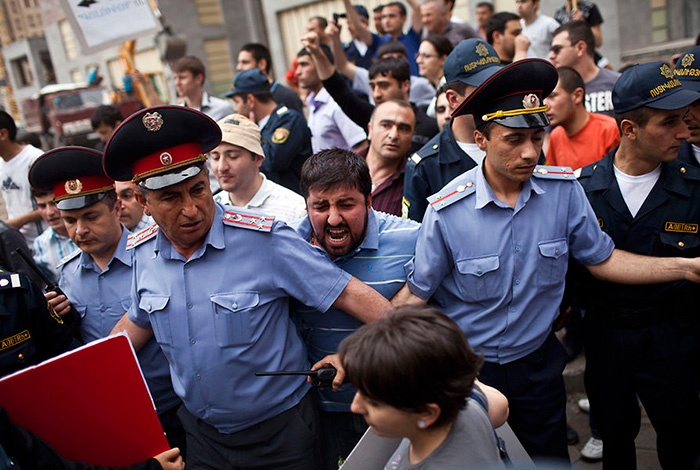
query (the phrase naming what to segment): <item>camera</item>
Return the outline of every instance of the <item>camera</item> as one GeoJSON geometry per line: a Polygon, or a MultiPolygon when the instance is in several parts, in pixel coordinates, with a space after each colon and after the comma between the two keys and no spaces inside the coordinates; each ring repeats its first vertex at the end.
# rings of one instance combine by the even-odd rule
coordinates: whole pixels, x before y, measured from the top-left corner
{"type": "Polygon", "coordinates": [[[346,13],[333,13],[333,19],[335,23],[338,23],[338,20],[341,18],[345,18],[347,17],[346,13]]]}

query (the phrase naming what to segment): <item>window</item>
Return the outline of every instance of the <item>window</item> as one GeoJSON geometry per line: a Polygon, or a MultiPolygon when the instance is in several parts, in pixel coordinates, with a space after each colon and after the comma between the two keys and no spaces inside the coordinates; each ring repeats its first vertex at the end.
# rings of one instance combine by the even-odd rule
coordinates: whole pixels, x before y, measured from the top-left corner
{"type": "Polygon", "coordinates": [[[67,59],[72,60],[77,58],[78,54],[78,50],[74,34],[68,22],[64,19],[65,20],[60,20],[58,24],[65,53],[67,59]]]}
{"type": "Polygon", "coordinates": [[[223,15],[220,0],[196,0],[196,6],[198,18],[201,25],[214,25],[223,24],[223,15]]]}
{"type": "Polygon", "coordinates": [[[206,61],[207,80],[210,80],[212,91],[215,95],[221,94],[230,88],[233,75],[234,75],[231,63],[231,55],[227,39],[223,38],[220,39],[204,40],[204,46],[206,61]]]}
{"type": "Polygon", "coordinates": [[[15,80],[20,87],[25,87],[31,85],[33,80],[29,62],[27,56],[22,57],[18,58],[11,61],[12,73],[14,74],[15,80]]]}
{"type": "Polygon", "coordinates": [[[685,27],[685,36],[688,37],[695,38],[700,30],[700,3],[696,0],[684,0],[684,10],[686,20],[685,27]]]}
{"type": "Polygon", "coordinates": [[[668,29],[667,0],[651,0],[651,16],[652,38],[652,43],[661,43],[669,40],[668,29]]]}

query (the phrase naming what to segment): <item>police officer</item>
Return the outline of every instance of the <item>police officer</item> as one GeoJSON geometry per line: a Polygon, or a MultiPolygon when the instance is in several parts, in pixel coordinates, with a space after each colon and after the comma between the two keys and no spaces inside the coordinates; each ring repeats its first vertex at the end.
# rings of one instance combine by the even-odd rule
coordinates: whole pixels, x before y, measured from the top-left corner
{"type": "MultiPolygon", "coordinates": [[[[678,159],[696,167],[700,167],[700,103],[696,102],[688,106],[688,110],[684,116],[684,121],[689,126],[690,135],[681,146],[678,155],[678,159]]],[[[675,76],[680,80],[684,88],[694,91],[700,92],[700,46],[696,46],[686,51],[678,60],[674,72],[675,76]]]]}
{"type": "MultiPolygon", "coordinates": [[[[52,307],[60,314],[65,314],[70,303],[81,314],[80,329],[83,340],[87,342],[106,337],[129,307],[132,266],[131,254],[126,249],[129,232],[121,224],[119,219],[121,206],[118,202],[113,180],[106,176],[102,167],[102,153],[93,149],[78,147],[62,147],[47,152],[34,163],[29,172],[29,183],[37,190],[53,192],[56,206],[60,211],[70,238],[79,249],[61,261],[59,285],[69,300],[52,292],[46,294],[52,307]]],[[[180,401],[173,389],[168,364],[156,342],[152,340],[138,352],[138,358],[162,424],[171,445],[184,451],[184,432],[176,415],[180,401]]]]}
{"type": "MultiPolygon", "coordinates": [[[[417,221],[421,221],[428,205],[427,198],[438,191],[449,182],[464,172],[476,166],[483,157],[483,153],[474,142],[474,120],[469,114],[453,118],[440,132],[409,158],[405,169],[402,215],[417,221]]],[[[460,42],[448,56],[443,66],[446,83],[446,97],[453,111],[474,89],[500,68],[500,59],[491,45],[480,39],[469,39],[460,42]]]]}
{"type": "Polygon", "coordinates": [[[45,360],[67,351],[79,345],[59,316],[48,310],[46,301],[41,291],[26,275],[7,271],[0,267],[0,376],[4,376],[45,360]]]}
{"type": "Polygon", "coordinates": [[[239,72],[234,79],[233,88],[225,95],[235,100],[237,113],[250,117],[261,127],[261,142],[265,158],[260,169],[269,179],[298,193],[301,169],[304,162],[312,153],[311,134],[304,117],[300,112],[277,104],[273,99],[269,81],[260,69],[256,68],[239,72]]]}
{"type": "MultiPolygon", "coordinates": [[[[603,464],[605,468],[634,468],[636,464],[635,440],[640,426],[639,398],[656,430],[658,455],[662,468],[692,468],[698,455],[700,404],[697,374],[699,363],[697,306],[700,302],[700,287],[685,280],[645,286],[603,282],[585,275],[578,300],[585,308],[586,389],[604,445],[603,464]]],[[[679,145],[690,135],[682,119],[689,105],[700,100],[700,93],[685,89],[666,64],[653,62],[635,66],[623,73],[613,89],[612,98],[621,138],[620,145],[594,164],[584,167],[579,178],[603,231],[611,237],[618,248],[645,255],[664,257],[695,257],[700,255],[698,224],[700,220],[700,170],[682,161],[675,161],[679,145]]]]}
{"type": "Polygon", "coordinates": [[[537,59],[525,59],[501,68],[472,93],[456,111],[454,115],[473,114],[476,124],[475,141],[486,154],[482,164],[462,175],[432,196],[419,234],[414,261],[407,265],[408,275],[407,286],[392,300],[396,305],[429,301],[456,320],[477,352],[483,354],[485,362],[479,379],[505,393],[510,405],[509,424],[528,452],[537,460],[543,457],[568,460],[565,414],[566,397],[562,375],[567,356],[552,332],[552,323],[558,317],[569,256],[578,261],[599,278],[617,282],[644,283],[681,279],[700,281],[700,261],[681,258],[648,258],[615,249],[611,238],[602,232],[580,186],[568,168],[536,166],[548,120],[542,101],[558,83],[556,69],[548,62],[537,59]]]}
{"type": "Polygon", "coordinates": [[[337,267],[283,223],[256,212],[223,207],[213,201],[204,164],[206,153],[220,143],[221,130],[213,120],[195,110],[174,106],[159,106],[138,111],[121,124],[105,149],[104,169],[115,180],[133,180],[140,188],[139,196],[159,226],[158,230],[132,238],[133,267],[132,306],[114,330],[126,329],[137,348],[154,335],[169,361],[174,383],[184,404],[179,413],[188,436],[188,468],[270,468],[303,469],[318,468],[317,415],[304,377],[256,377],[254,373],[261,370],[297,370],[309,367],[304,347],[288,313],[289,296],[322,312],[336,306],[365,322],[381,317],[391,306],[381,295],[337,267]]]}

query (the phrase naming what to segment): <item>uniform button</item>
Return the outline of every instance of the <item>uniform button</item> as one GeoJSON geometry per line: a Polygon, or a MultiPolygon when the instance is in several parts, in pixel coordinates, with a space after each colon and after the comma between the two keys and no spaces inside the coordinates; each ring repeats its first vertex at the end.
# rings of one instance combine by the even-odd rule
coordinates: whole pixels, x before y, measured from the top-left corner
{"type": "Polygon", "coordinates": [[[480,269],[478,269],[476,272],[477,275],[480,275],[484,272],[480,269]]]}
{"type": "Polygon", "coordinates": [[[520,279],[518,278],[517,278],[514,280],[514,284],[517,285],[521,284],[520,283],[520,279]]]}
{"type": "Polygon", "coordinates": [[[192,303],[187,303],[187,307],[188,309],[192,309],[193,307],[192,303]]]}
{"type": "Polygon", "coordinates": [[[100,305],[100,311],[102,312],[106,311],[106,306],[102,305],[101,307],[100,305]]]}
{"type": "Polygon", "coordinates": [[[438,144],[434,144],[432,148],[434,149],[432,150],[436,150],[438,148],[438,144]]]}
{"type": "Polygon", "coordinates": [[[24,361],[25,357],[22,353],[19,353],[18,356],[17,355],[19,361],[24,361]]]}
{"type": "Polygon", "coordinates": [[[195,379],[199,381],[200,379],[201,381],[201,376],[200,374],[196,374],[195,377],[195,379]]]}
{"type": "Polygon", "coordinates": [[[519,253],[521,250],[521,246],[517,245],[514,247],[514,251],[517,253],[519,253]]]}
{"type": "Polygon", "coordinates": [[[679,173],[685,174],[687,170],[686,169],[685,167],[681,167],[679,171],[681,172],[679,173]]]}
{"type": "Polygon", "coordinates": [[[238,304],[234,302],[231,306],[233,310],[236,310],[238,308],[238,304]]]}
{"type": "Polygon", "coordinates": [[[146,311],[150,313],[152,311],[152,307],[149,303],[146,307],[146,311]]]}
{"type": "Polygon", "coordinates": [[[555,249],[555,255],[559,255],[560,254],[560,250],[559,249],[555,249]]]}
{"type": "Polygon", "coordinates": [[[508,308],[509,312],[513,313],[511,312],[515,312],[516,309],[514,307],[510,307],[508,308]]]}
{"type": "Polygon", "coordinates": [[[680,246],[681,248],[685,246],[684,242],[680,241],[678,243],[679,248],[680,246]]]}
{"type": "Polygon", "coordinates": [[[196,345],[197,340],[194,338],[193,337],[190,341],[190,343],[194,345],[195,343],[196,345]]]}

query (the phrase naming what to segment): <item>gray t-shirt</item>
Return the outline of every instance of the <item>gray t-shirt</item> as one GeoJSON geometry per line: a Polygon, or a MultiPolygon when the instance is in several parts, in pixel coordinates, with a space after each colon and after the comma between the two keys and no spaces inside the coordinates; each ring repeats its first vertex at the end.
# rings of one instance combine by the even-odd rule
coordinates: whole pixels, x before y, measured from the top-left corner
{"type": "Polygon", "coordinates": [[[385,466],[385,470],[426,470],[430,469],[449,470],[459,470],[472,469],[476,470],[493,469],[504,469],[505,465],[500,456],[492,425],[486,412],[473,398],[469,398],[466,408],[461,411],[443,443],[428,457],[413,466],[409,461],[409,451],[410,441],[406,439],[402,440],[397,449],[385,466]]]}
{"type": "Polygon", "coordinates": [[[585,83],[585,92],[584,103],[587,111],[603,114],[614,117],[614,109],[612,101],[612,91],[620,73],[607,69],[601,68],[599,73],[591,80],[585,83]]]}

